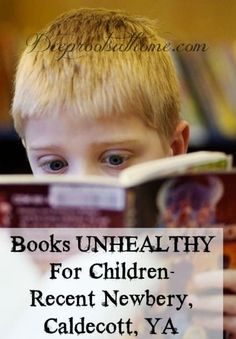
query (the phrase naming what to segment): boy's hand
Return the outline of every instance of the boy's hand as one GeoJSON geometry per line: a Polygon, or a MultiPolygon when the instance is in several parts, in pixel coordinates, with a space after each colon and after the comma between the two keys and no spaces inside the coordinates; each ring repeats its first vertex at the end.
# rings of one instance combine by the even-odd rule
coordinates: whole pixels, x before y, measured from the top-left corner
{"type": "MultiPolygon", "coordinates": [[[[225,289],[224,298],[224,329],[232,334],[232,339],[236,339],[236,269],[228,269],[224,271],[224,291],[225,289]]],[[[195,279],[196,289],[201,290],[209,289],[220,287],[216,285],[221,281],[220,276],[221,278],[222,271],[213,271],[215,272],[205,273],[199,274],[195,279]]],[[[206,298],[197,298],[194,304],[195,307],[202,310],[212,311],[216,314],[216,313],[221,310],[221,297],[214,296],[206,298]]],[[[196,322],[208,328],[215,329],[219,328],[221,324],[217,315],[214,315],[211,320],[210,318],[205,319],[204,317],[195,319],[196,322]]]]}
{"type": "Polygon", "coordinates": [[[236,339],[236,269],[230,269],[224,271],[224,287],[230,294],[225,293],[224,298],[224,315],[225,313],[224,319],[224,323],[225,329],[234,334],[236,339]]]}

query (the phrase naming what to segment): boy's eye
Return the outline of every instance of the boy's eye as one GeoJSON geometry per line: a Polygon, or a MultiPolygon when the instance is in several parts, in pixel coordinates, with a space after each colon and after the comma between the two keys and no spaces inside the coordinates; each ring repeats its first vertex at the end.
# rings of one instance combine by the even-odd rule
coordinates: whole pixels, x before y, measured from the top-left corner
{"type": "Polygon", "coordinates": [[[47,173],[62,173],[68,165],[68,163],[64,160],[58,159],[52,160],[48,159],[50,160],[46,160],[41,166],[43,170],[47,173]]]}
{"type": "Polygon", "coordinates": [[[49,164],[49,166],[50,170],[55,171],[59,171],[66,166],[65,162],[60,160],[54,160],[56,161],[51,161],[49,164]]]}
{"type": "Polygon", "coordinates": [[[127,154],[105,154],[102,158],[102,163],[103,163],[108,166],[111,167],[117,168],[122,167],[127,160],[128,160],[130,156],[127,154]]]}
{"type": "Polygon", "coordinates": [[[114,166],[118,166],[122,164],[124,161],[125,160],[124,157],[123,157],[119,155],[112,155],[108,157],[107,161],[110,165],[114,166]]]}

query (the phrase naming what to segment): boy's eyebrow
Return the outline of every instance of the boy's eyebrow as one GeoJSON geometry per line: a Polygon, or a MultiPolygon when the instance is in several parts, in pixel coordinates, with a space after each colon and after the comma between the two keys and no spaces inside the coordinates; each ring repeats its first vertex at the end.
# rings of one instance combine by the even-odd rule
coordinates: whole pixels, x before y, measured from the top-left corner
{"type": "Polygon", "coordinates": [[[31,150],[32,151],[34,151],[53,150],[62,148],[57,145],[54,145],[50,144],[48,145],[43,145],[35,146],[37,145],[33,146],[35,145],[30,146],[30,144],[27,148],[31,150]]]}
{"type": "MultiPolygon", "coordinates": [[[[116,139],[109,141],[93,142],[89,145],[92,147],[107,147],[111,146],[115,144],[120,145],[133,144],[137,144],[137,146],[140,142],[140,140],[138,139],[116,139]]],[[[43,145],[34,145],[30,146],[29,144],[28,148],[32,151],[36,151],[51,150],[55,150],[55,149],[59,150],[63,147],[62,146],[54,144],[48,144],[43,145]]]]}
{"type": "Polygon", "coordinates": [[[132,144],[139,144],[140,142],[140,140],[138,139],[127,139],[121,138],[123,139],[115,139],[108,141],[104,141],[91,143],[91,144],[93,147],[100,146],[105,146],[103,147],[114,145],[112,144],[117,144],[123,146],[121,145],[132,144]]]}

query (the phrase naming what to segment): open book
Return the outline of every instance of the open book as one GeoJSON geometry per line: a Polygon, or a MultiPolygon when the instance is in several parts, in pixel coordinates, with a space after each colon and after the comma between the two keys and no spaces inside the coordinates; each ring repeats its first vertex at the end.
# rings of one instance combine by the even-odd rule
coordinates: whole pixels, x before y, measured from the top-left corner
{"type": "Polygon", "coordinates": [[[0,227],[7,227],[136,227],[149,227],[165,225],[169,227],[181,226],[186,227],[187,219],[186,213],[192,215],[191,226],[200,226],[204,223],[229,223],[236,222],[236,210],[229,200],[236,197],[236,172],[230,170],[232,161],[231,156],[218,152],[196,152],[190,154],[152,161],[131,167],[123,171],[119,178],[89,176],[89,177],[50,176],[38,177],[20,175],[16,176],[0,176],[0,227]],[[199,210],[199,221],[197,221],[195,208],[199,210]],[[208,219],[206,219],[208,206],[210,208],[208,219]],[[218,203],[223,199],[220,205],[218,212],[218,203]]]}

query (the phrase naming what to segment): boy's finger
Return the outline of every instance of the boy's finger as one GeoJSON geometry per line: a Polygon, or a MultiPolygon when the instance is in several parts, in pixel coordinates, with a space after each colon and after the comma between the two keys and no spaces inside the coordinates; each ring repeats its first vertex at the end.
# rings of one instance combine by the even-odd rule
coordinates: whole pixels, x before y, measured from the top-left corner
{"type": "Polygon", "coordinates": [[[194,287],[197,289],[202,289],[217,288],[222,287],[223,281],[223,271],[221,270],[216,270],[218,271],[200,273],[195,276],[194,279],[194,287]]]}
{"type": "Polygon", "coordinates": [[[236,269],[228,269],[223,271],[219,270],[211,272],[206,272],[198,274],[194,277],[194,282],[195,288],[200,289],[214,288],[218,288],[222,286],[222,281],[224,284],[224,288],[226,288],[236,292],[236,269]]]}
{"type": "Polygon", "coordinates": [[[236,295],[224,295],[224,312],[230,315],[236,315],[236,295]]]}
{"type": "Polygon", "coordinates": [[[224,288],[227,288],[231,290],[232,291],[236,292],[236,269],[229,269],[224,271],[224,288]]]}
{"type": "Polygon", "coordinates": [[[206,297],[194,297],[193,300],[193,309],[196,310],[201,310],[215,312],[222,312],[223,308],[223,297],[215,296],[208,296],[206,297]]]}
{"type": "Polygon", "coordinates": [[[222,317],[215,315],[215,316],[208,317],[210,316],[194,316],[193,319],[193,323],[207,329],[218,331],[222,331],[223,327],[223,324],[222,317]]]}
{"type": "Polygon", "coordinates": [[[223,327],[224,329],[224,330],[234,334],[236,335],[236,316],[224,316],[223,324],[225,324],[222,327],[222,318],[218,316],[207,317],[195,316],[194,315],[193,320],[194,324],[201,326],[207,329],[219,331],[221,331],[223,327]]]}
{"type": "Polygon", "coordinates": [[[229,332],[234,334],[236,337],[236,316],[225,316],[224,319],[224,329],[229,332]]]}
{"type": "Polygon", "coordinates": [[[224,297],[210,296],[206,297],[194,297],[193,308],[195,309],[208,311],[215,312],[221,312],[223,308],[222,301],[223,299],[224,305],[224,312],[231,315],[236,315],[236,295],[224,295],[224,297]]]}

